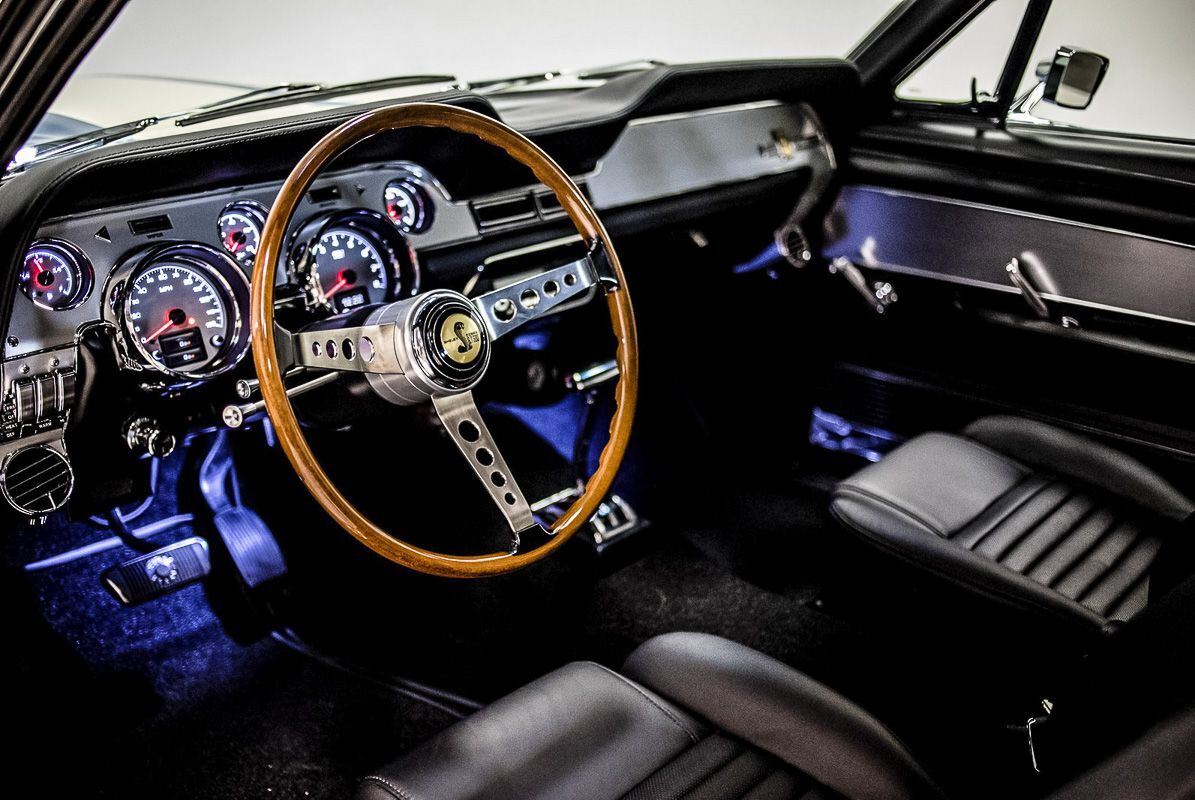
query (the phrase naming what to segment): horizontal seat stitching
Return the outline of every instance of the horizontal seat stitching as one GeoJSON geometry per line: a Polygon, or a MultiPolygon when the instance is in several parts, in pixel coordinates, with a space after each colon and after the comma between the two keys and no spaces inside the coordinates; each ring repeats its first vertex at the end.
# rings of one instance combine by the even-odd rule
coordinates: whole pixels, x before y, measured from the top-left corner
{"type": "Polygon", "coordinates": [[[1082,514],[1068,527],[1064,533],[1046,547],[1026,564],[1025,568],[1021,570],[1022,574],[1028,575],[1034,569],[1056,551],[1065,543],[1072,540],[1077,531],[1102,508],[1092,498],[1088,509],[1082,514]]]}
{"type": "MultiPolygon", "coordinates": [[[[1079,595],[1076,600],[1081,603],[1090,598],[1098,586],[1111,575],[1140,547],[1151,537],[1142,528],[1128,545],[1119,553],[1079,595]]],[[[1151,559],[1150,563],[1143,568],[1141,574],[1144,575],[1148,573],[1154,559],[1151,559]]]]}
{"type": "MultiPolygon", "coordinates": [[[[974,551],[990,534],[1006,523],[1011,516],[1019,511],[1027,504],[1042,493],[1049,486],[1053,485],[1052,481],[1043,479],[1041,484],[1022,498],[998,520],[993,523],[976,541],[966,548],[974,551]]],[[[963,526],[955,536],[959,535],[997,503],[1028,482],[1034,475],[1027,475],[1006,492],[999,496],[990,503],[965,526],[963,526]]]]}
{"type": "MultiPolygon", "coordinates": [[[[1090,562],[1089,557],[1101,546],[1105,543],[1114,532],[1127,523],[1125,519],[1113,515],[1111,521],[1104,531],[1079,553],[1075,557],[1054,579],[1044,584],[1053,589],[1060,585],[1082,565],[1090,562]]],[[[1102,576],[1107,571],[1106,569],[1095,577],[1090,585],[1076,595],[1075,602],[1082,602],[1079,598],[1085,595],[1090,586],[1098,583],[1102,576]]],[[[1112,563],[1118,563],[1120,558],[1134,546],[1131,541],[1112,563]]]]}
{"type": "MultiPolygon", "coordinates": [[[[965,525],[949,537],[951,538],[959,535],[1011,494],[1039,476],[1028,472],[1006,491],[1000,494],[989,503],[965,525]]],[[[997,527],[1005,521],[1010,516],[1044,488],[1048,481],[1043,481],[1042,485],[1025,495],[1011,508],[997,520],[993,523],[992,528],[997,527]]]]}
{"type": "Polygon", "coordinates": [[[998,563],[1004,564],[1004,559],[1018,546],[1029,538],[1035,530],[1039,530],[1044,523],[1058,513],[1061,509],[1067,505],[1076,494],[1075,490],[1071,489],[1063,493],[1060,500],[1051,505],[1049,509],[1037,517],[1026,529],[1016,536],[991,558],[998,563]]]}
{"type": "MultiPolygon", "coordinates": [[[[894,545],[888,540],[857,524],[839,512],[832,509],[833,515],[849,528],[855,531],[885,551],[905,562],[956,585],[965,587],[982,595],[1022,608],[1027,608],[1063,621],[1074,622],[1077,617],[1084,622],[1091,623],[1086,614],[1098,617],[1094,612],[1061,594],[1055,592],[1061,604],[1074,606],[1074,611],[1052,607],[1022,593],[1014,591],[1004,591],[996,587],[982,584],[962,574],[952,574],[939,568],[904,548],[894,545]]],[[[1006,570],[1013,575],[1020,575],[1011,570],[1006,570]]]]}
{"type": "Polygon", "coordinates": [[[1119,609],[1135,591],[1144,584],[1148,582],[1150,575],[1149,569],[1145,569],[1131,581],[1129,585],[1121,592],[1116,597],[1108,606],[1108,613],[1105,615],[1110,619],[1114,618],[1119,609]]]}

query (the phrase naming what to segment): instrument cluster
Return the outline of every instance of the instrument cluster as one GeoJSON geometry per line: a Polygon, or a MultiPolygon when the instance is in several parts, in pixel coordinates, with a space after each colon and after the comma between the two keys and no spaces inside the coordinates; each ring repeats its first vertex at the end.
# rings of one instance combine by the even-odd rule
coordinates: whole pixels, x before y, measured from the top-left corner
{"type": "MultiPolygon", "coordinates": [[[[26,324],[12,326],[35,331],[62,329],[59,340],[44,342],[57,348],[74,343],[63,339],[95,324],[114,326],[125,367],[142,373],[144,385],[175,388],[191,385],[233,370],[249,352],[249,283],[268,214],[270,191],[256,190],[223,201],[205,223],[189,207],[127,221],[128,231],[115,224],[102,225],[91,239],[51,235],[36,239],[27,250],[18,280],[20,291],[33,307],[26,324]],[[109,257],[106,270],[98,253],[115,249],[119,239],[129,240],[128,249],[109,257]]],[[[428,238],[438,205],[453,205],[441,186],[425,172],[411,164],[374,177],[377,189],[370,194],[364,181],[330,183],[312,189],[310,202],[290,231],[287,258],[276,267],[276,280],[305,297],[305,307],[313,314],[336,314],[412,296],[420,289],[420,267],[412,238],[428,238]]],[[[25,337],[9,335],[7,356],[25,337]]],[[[211,200],[195,208],[211,208],[211,200]]]]}

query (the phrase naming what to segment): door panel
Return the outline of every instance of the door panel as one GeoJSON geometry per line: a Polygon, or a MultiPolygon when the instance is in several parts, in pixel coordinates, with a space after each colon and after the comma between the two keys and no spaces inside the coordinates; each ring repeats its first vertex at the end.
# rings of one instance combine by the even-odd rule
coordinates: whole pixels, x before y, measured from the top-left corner
{"type": "Polygon", "coordinates": [[[845,161],[846,181],[826,222],[822,252],[829,260],[844,256],[860,268],[868,283],[890,282],[899,299],[880,316],[844,281],[831,280],[822,317],[832,349],[813,404],[858,422],[909,435],[928,429],[956,429],[984,413],[1019,413],[1105,438],[1147,460],[1195,463],[1195,420],[1185,388],[1195,381],[1195,251],[1191,245],[1195,216],[1195,162],[1137,152],[1116,154],[1051,145],[1052,159],[1043,162],[1041,140],[1023,141],[976,122],[965,136],[956,122],[950,134],[926,134],[928,121],[907,119],[882,122],[860,133],[845,161]],[[1042,319],[1010,281],[1004,268],[1014,256],[1046,302],[1049,315],[1042,319]]]}

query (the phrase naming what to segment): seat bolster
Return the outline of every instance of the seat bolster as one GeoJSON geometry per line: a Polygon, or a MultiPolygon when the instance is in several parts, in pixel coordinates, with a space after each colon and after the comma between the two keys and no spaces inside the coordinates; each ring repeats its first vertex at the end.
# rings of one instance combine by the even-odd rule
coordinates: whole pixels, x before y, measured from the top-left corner
{"type": "Polygon", "coordinates": [[[896,737],[878,721],[834,691],[774,659],[719,637],[695,633],[673,633],[654,638],[637,648],[624,667],[625,674],[731,734],[767,752],[851,800],[900,800],[904,798],[939,798],[942,794],[896,737]]]}
{"type": "Polygon", "coordinates": [[[923,532],[897,523],[891,515],[877,514],[870,516],[865,508],[853,507],[850,494],[836,494],[831,507],[834,514],[840,521],[880,548],[906,562],[1002,603],[1069,624],[1077,622],[1098,630],[1104,628],[1106,621],[1087,607],[999,563],[960,546],[954,541],[938,536],[928,536],[923,532]]]}
{"type": "Polygon", "coordinates": [[[895,525],[907,531],[931,532],[942,538],[955,533],[1025,478],[1029,471],[1015,461],[970,440],[944,433],[927,433],[910,440],[879,462],[865,468],[839,484],[835,491],[833,501],[836,512],[858,529],[883,530],[895,525]]]}
{"type": "Polygon", "coordinates": [[[579,662],[565,666],[503,698],[453,726],[362,782],[359,798],[363,800],[481,800],[502,798],[616,800],[707,733],[702,723],[646,689],[595,663],[579,662]]]}
{"type": "Polygon", "coordinates": [[[1195,511],[1194,503],[1149,467],[1121,452],[1085,437],[1041,422],[1013,416],[989,416],[976,421],[964,431],[966,436],[1015,460],[1055,475],[1065,475],[1087,484],[1104,490],[1174,521],[1182,521],[1195,511]]]}

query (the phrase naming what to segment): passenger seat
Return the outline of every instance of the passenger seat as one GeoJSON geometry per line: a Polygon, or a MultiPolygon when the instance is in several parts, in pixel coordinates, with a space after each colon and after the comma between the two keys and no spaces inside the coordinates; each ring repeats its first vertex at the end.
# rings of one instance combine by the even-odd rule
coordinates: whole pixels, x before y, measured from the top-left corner
{"type": "Polygon", "coordinates": [[[1195,509],[1191,501],[1151,469],[1121,452],[1071,432],[1028,419],[994,415],[975,422],[960,435],[936,432],[920,435],[838,485],[832,495],[832,511],[840,521],[882,549],[939,574],[975,592],[1071,623],[1096,629],[1130,618],[1149,603],[1151,573],[1163,542],[1195,509]]]}

